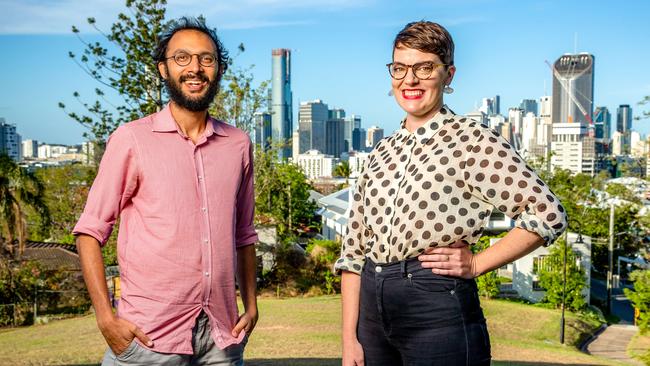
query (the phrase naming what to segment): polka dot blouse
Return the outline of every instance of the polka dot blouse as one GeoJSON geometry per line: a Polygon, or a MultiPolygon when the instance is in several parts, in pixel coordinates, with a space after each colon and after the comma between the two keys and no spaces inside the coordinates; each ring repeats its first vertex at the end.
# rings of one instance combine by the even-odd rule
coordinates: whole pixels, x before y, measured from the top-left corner
{"type": "Polygon", "coordinates": [[[446,246],[462,239],[473,245],[480,237],[494,207],[515,220],[515,226],[538,234],[548,243],[553,242],[566,227],[566,211],[549,188],[525,162],[504,138],[488,127],[475,121],[456,115],[445,106],[432,119],[412,133],[403,127],[392,135],[380,141],[369,156],[357,184],[350,211],[347,236],[343,239],[341,256],[335,264],[336,272],[347,271],[360,273],[366,257],[377,263],[390,263],[418,256],[428,247],[446,246]]]}

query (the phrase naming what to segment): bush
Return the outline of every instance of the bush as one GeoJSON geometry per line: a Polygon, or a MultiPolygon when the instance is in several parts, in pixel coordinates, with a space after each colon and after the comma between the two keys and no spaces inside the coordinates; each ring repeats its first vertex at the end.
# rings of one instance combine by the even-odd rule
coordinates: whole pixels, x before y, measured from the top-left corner
{"type": "Polygon", "coordinates": [[[646,334],[650,329],[650,270],[636,270],[629,275],[634,284],[634,290],[624,289],[625,294],[639,311],[639,316],[637,322],[637,324],[642,334],[646,334]]]}
{"type": "MultiPolygon", "coordinates": [[[[561,307],[564,290],[563,272],[564,246],[564,240],[558,240],[556,245],[552,246],[544,264],[539,270],[539,281],[540,285],[546,292],[542,302],[551,304],[556,308],[561,307]]],[[[586,304],[582,292],[585,286],[586,279],[584,269],[579,266],[577,262],[578,258],[576,254],[572,249],[567,250],[566,289],[565,300],[566,308],[576,312],[585,308],[586,304]]]]}
{"type": "MultiPolygon", "coordinates": [[[[497,270],[493,270],[480,276],[475,279],[477,284],[479,295],[488,299],[495,297],[499,294],[500,290],[501,278],[497,275],[497,270]]],[[[504,234],[494,237],[485,236],[480,238],[478,242],[472,247],[472,251],[476,253],[480,252],[490,247],[490,239],[495,238],[502,237],[506,234],[504,234]]]]}

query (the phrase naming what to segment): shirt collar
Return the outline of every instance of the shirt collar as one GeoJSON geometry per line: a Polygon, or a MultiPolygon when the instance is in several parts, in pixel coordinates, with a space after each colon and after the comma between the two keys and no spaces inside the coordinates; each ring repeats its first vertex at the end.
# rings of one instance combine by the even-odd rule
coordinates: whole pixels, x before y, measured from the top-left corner
{"type": "Polygon", "coordinates": [[[454,113],[450,108],[445,105],[443,105],[438,113],[437,113],[428,121],[411,133],[405,127],[406,118],[402,120],[400,129],[398,133],[401,137],[406,138],[414,135],[420,142],[424,143],[434,136],[441,127],[446,124],[453,121],[454,113]]]}
{"type": "MultiPolygon", "coordinates": [[[[152,131],[157,132],[173,132],[175,131],[182,134],[178,126],[171,113],[170,104],[168,103],[163,109],[152,116],[152,131]]],[[[206,138],[214,134],[221,136],[228,136],[223,127],[221,122],[208,115],[208,122],[204,134],[206,138]]]]}

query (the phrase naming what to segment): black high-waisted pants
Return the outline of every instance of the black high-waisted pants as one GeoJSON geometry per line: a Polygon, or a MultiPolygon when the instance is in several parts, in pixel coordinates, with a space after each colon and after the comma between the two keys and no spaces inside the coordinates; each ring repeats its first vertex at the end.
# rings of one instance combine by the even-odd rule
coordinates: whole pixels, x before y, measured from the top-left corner
{"type": "Polygon", "coordinates": [[[475,281],[437,275],[433,274],[430,269],[422,268],[416,257],[408,260],[389,264],[378,265],[367,259],[361,277],[360,310],[357,333],[364,352],[365,364],[369,366],[418,366],[441,365],[445,366],[466,365],[490,365],[490,343],[485,321],[479,301],[475,281]]]}

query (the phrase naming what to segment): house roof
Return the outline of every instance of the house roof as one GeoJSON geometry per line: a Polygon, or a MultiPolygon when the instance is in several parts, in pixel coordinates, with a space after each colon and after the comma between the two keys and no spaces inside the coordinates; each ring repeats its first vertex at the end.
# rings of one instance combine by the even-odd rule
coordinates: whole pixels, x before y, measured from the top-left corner
{"type": "Polygon", "coordinates": [[[62,270],[80,271],[81,267],[78,255],[76,251],[76,246],[67,244],[28,241],[26,244],[25,249],[22,255],[22,260],[33,260],[43,265],[48,270],[62,270]]]}

